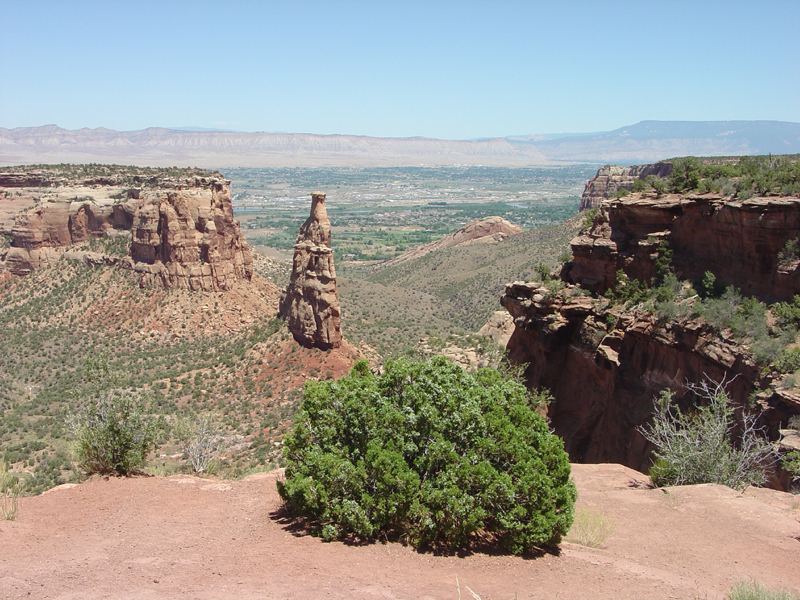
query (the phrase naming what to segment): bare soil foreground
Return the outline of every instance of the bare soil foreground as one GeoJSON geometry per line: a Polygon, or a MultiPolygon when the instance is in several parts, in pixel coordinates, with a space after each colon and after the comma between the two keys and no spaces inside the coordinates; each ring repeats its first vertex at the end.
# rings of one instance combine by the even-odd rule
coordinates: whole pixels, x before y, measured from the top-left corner
{"type": "Polygon", "coordinates": [[[617,520],[616,529],[598,550],[564,542],[559,553],[519,557],[487,552],[460,556],[442,556],[419,552],[397,543],[377,543],[360,547],[322,541],[296,531],[279,517],[281,504],[274,485],[278,472],[254,475],[240,481],[220,481],[184,476],[119,479],[96,478],[76,486],[62,486],[37,497],[21,499],[18,521],[0,521],[0,597],[83,599],[106,598],[148,599],[155,598],[223,599],[336,598],[459,599],[473,599],[470,589],[484,600],[576,598],[595,599],[723,598],[725,590],[737,580],[753,577],[767,585],[800,588],[800,503],[796,497],[780,492],[750,488],[743,493],[713,485],[651,490],[646,476],[618,465],[575,465],[573,470],[580,496],[578,505],[599,508],[617,520]]]}

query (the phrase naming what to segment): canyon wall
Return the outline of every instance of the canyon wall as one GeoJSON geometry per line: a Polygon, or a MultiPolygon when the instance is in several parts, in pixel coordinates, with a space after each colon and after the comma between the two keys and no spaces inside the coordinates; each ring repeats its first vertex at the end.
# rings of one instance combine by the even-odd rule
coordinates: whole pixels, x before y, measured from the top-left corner
{"type": "Polygon", "coordinates": [[[52,263],[60,257],[63,248],[94,238],[104,237],[117,231],[130,229],[137,208],[134,200],[119,202],[110,199],[85,201],[69,201],[38,203],[33,207],[18,214],[11,230],[12,241],[2,264],[5,269],[16,275],[25,275],[36,269],[52,263]]]}
{"type": "MultiPolygon", "coordinates": [[[[580,294],[578,289],[568,286],[563,294],[554,294],[539,283],[516,282],[508,285],[501,302],[514,319],[515,328],[507,346],[511,360],[528,364],[524,375],[531,386],[549,388],[555,399],[548,410],[554,431],[565,440],[565,447],[573,461],[594,463],[615,462],[643,471],[649,467],[651,448],[637,429],[647,423],[653,411],[654,401],[663,389],[673,390],[679,404],[684,408],[698,400],[684,385],[688,382],[699,382],[708,377],[715,381],[730,381],[728,392],[739,405],[745,404],[762,381],[759,371],[748,350],[726,335],[717,333],[702,320],[661,323],[650,313],[626,313],[608,310],[607,303],[580,294]]],[[[780,397],[769,395],[762,400],[773,409],[768,417],[774,434],[795,410],[800,413],[800,404],[793,408],[780,397]]]]}
{"type": "Polygon", "coordinates": [[[731,332],[716,330],[701,318],[662,319],[640,308],[624,311],[598,296],[613,286],[619,269],[631,277],[648,282],[655,274],[661,243],[666,242],[672,252],[672,266],[680,278],[699,282],[707,271],[714,273],[719,283],[738,287],[744,294],[767,301],[790,300],[800,292],[800,259],[785,251],[786,243],[800,236],[800,197],[758,197],[736,202],[717,194],[661,196],[640,193],[602,201],[592,223],[571,241],[573,260],[561,269],[562,282],[509,284],[500,302],[513,317],[515,327],[507,346],[511,359],[526,364],[525,376],[531,387],[548,387],[555,396],[548,413],[557,434],[562,437],[574,462],[618,462],[640,470],[648,469],[652,449],[638,430],[650,420],[656,399],[662,390],[671,389],[683,409],[700,401],[686,385],[708,379],[728,382],[728,390],[736,406],[754,406],[763,410],[760,421],[773,441],[790,418],[800,413],[800,393],[776,385],[781,375],[759,368],[747,347],[733,339],[731,332]]]}
{"type": "Polygon", "coordinates": [[[738,288],[746,295],[769,301],[788,300],[800,292],[800,261],[795,257],[780,258],[788,241],[797,239],[800,234],[800,197],[757,197],[741,201],[731,201],[718,194],[690,195],[684,196],[672,194],[657,198],[652,195],[632,194],[623,198],[604,201],[591,226],[570,242],[574,260],[564,269],[563,278],[588,290],[602,293],[614,284],[617,270],[622,270],[630,277],[648,281],[655,273],[656,247],[665,240],[673,252],[672,264],[679,277],[693,281],[701,281],[706,271],[712,272],[721,284],[738,288]]]}

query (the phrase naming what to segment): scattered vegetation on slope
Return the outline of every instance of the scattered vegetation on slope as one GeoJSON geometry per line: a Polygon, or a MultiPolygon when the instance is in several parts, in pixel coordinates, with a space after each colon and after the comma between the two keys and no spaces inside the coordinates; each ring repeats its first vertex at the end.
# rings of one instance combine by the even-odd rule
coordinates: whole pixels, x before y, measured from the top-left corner
{"type": "Polygon", "coordinates": [[[768,156],[749,156],[721,159],[698,158],[690,156],[670,160],[673,169],[667,180],[668,190],[674,193],[705,192],[721,192],[728,195],[733,193],[740,200],[755,196],[781,196],[800,195],[800,155],[770,155],[768,156]]]}
{"type": "Polygon", "coordinates": [[[157,184],[158,180],[169,178],[175,179],[219,176],[219,173],[205,169],[170,167],[145,167],[125,165],[87,163],[89,164],[62,164],[40,164],[0,167],[0,173],[34,172],[46,174],[57,180],[64,180],[68,183],[98,183],[112,178],[117,185],[138,185],[146,187],[157,184]]]}
{"type": "Polygon", "coordinates": [[[444,340],[450,336],[463,337],[475,332],[483,326],[493,311],[500,310],[499,300],[507,283],[516,280],[533,278],[541,267],[554,268],[568,248],[569,241],[579,229],[580,217],[574,217],[567,222],[512,236],[496,243],[459,246],[436,252],[390,267],[379,265],[348,268],[347,276],[339,279],[339,289],[343,315],[343,333],[351,341],[368,343],[383,356],[397,356],[415,354],[420,340],[437,337],[444,340]]]}
{"type": "MultiPolygon", "coordinates": [[[[147,413],[162,416],[169,424],[211,413],[228,446],[225,458],[219,462],[220,473],[232,476],[279,465],[281,440],[300,404],[300,389],[305,378],[332,378],[343,370],[330,365],[331,357],[324,352],[297,347],[274,315],[278,301],[256,290],[222,293],[185,290],[141,289],[132,273],[109,266],[91,268],[64,260],[22,278],[12,278],[0,284],[0,412],[0,455],[24,481],[30,494],[77,478],[66,420],[89,390],[84,379],[84,358],[107,355],[109,369],[120,374],[118,389],[145,389],[151,401],[147,413]]],[[[157,437],[161,458],[150,465],[161,474],[185,468],[180,443],[163,427],[157,437]]]]}

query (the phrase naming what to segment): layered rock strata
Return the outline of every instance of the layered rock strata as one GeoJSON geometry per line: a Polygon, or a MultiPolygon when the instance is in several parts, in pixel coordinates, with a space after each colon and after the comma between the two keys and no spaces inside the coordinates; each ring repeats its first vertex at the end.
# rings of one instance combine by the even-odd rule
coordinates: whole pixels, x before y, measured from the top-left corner
{"type": "Polygon", "coordinates": [[[280,311],[296,341],[305,346],[323,349],[338,348],[342,343],[340,307],[336,287],[336,276],[331,245],[331,227],[325,206],[326,195],[322,192],[313,192],[310,216],[301,227],[294,249],[293,269],[289,285],[281,301],[280,311]]]}
{"type": "Polygon", "coordinates": [[[599,169],[596,175],[587,182],[579,206],[580,211],[598,207],[604,200],[613,198],[618,190],[623,189],[630,191],[633,184],[638,178],[643,180],[650,175],[655,175],[662,178],[667,177],[672,171],[672,165],[668,162],[660,162],[658,163],[624,167],[613,165],[607,165],[599,169]]]}
{"type": "MultiPolygon", "coordinates": [[[[651,448],[638,430],[652,415],[655,400],[664,388],[674,391],[679,405],[685,409],[699,400],[686,386],[686,382],[699,382],[706,378],[729,382],[728,391],[735,403],[741,406],[749,402],[755,389],[768,387],[749,351],[726,335],[716,332],[702,320],[682,320],[662,324],[650,313],[635,314],[610,311],[603,301],[580,295],[579,289],[570,287],[556,294],[540,283],[516,282],[507,286],[501,303],[514,318],[515,328],[507,346],[511,360],[528,364],[525,375],[531,387],[548,387],[555,398],[549,408],[549,416],[556,433],[562,438],[573,462],[618,462],[645,472],[649,466],[651,448]]],[[[766,392],[759,397],[765,412],[761,419],[773,439],[792,414],[800,413],[800,404],[794,404],[778,392],[766,392]]]]}
{"type": "Polygon", "coordinates": [[[630,277],[648,281],[654,276],[658,245],[665,240],[673,252],[672,265],[681,278],[700,281],[707,270],[714,273],[719,284],[736,286],[745,294],[769,301],[788,300],[800,292],[800,260],[795,256],[781,256],[787,242],[800,237],[800,197],[758,197],[740,201],[731,201],[718,194],[690,195],[666,195],[660,198],[638,193],[619,199],[603,201],[591,227],[571,241],[573,260],[561,275],[567,282],[580,284],[584,289],[602,293],[614,284],[617,270],[622,270],[630,277]]]}
{"type": "Polygon", "coordinates": [[[87,201],[70,201],[41,203],[17,215],[11,230],[12,242],[4,261],[5,268],[16,275],[25,275],[36,269],[52,263],[60,257],[62,248],[88,240],[112,234],[116,230],[125,230],[130,228],[137,208],[135,200],[119,202],[112,198],[87,201]]]}
{"type": "Polygon", "coordinates": [[[66,248],[89,239],[115,235],[131,235],[130,256],[121,260],[94,257],[90,260],[82,259],[86,264],[117,264],[140,274],[142,286],[179,287],[200,290],[227,290],[238,280],[250,280],[253,270],[252,254],[233,214],[229,182],[218,176],[177,178],[173,177],[139,177],[110,175],[76,183],[48,171],[3,174],[2,184],[16,188],[31,186],[46,188],[45,192],[27,189],[36,205],[16,215],[11,232],[12,242],[0,266],[16,275],[25,275],[60,258],[66,248]],[[140,187],[129,187],[132,182],[140,187]]]}
{"type": "Polygon", "coordinates": [[[190,189],[161,192],[144,192],[140,198],[133,224],[129,266],[142,275],[142,285],[159,285],[167,288],[181,287],[199,290],[227,290],[238,280],[250,280],[253,272],[252,254],[238,224],[234,219],[229,184],[226,180],[211,180],[206,186],[190,189]]]}

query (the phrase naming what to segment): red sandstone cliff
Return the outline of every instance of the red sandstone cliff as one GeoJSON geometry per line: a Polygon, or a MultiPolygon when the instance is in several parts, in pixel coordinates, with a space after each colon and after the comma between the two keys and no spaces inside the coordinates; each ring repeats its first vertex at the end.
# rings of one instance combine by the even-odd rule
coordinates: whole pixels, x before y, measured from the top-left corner
{"type": "MultiPolygon", "coordinates": [[[[705,375],[719,382],[724,377],[732,381],[729,391],[736,402],[745,403],[760,381],[759,371],[749,352],[727,336],[717,334],[703,321],[687,321],[662,324],[650,313],[630,314],[608,311],[607,302],[580,295],[572,286],[555,295],[539,283],[516,282],[507,286],[501,303],[514,318],[515,329],[507,345],[511,360],[529,364],[524,374],[531,386],[551,389],[555,399],[548,410],[555,432],[562,437],[572,460],[578,462],[618,462],[645,472],[649,464],[650,448],[636,428],[647,422],[653,410],[653,401],[663,389],[672,389],[684,406],[695,400],[684,383],[701,381],[705,375]]],[[[789,409],[784,406],[781,413],[785,422],[789,409]]]]}
{"type": "Polygon", "coordinates": [[[644,180],[647,176],[652,175],[660,177],[666,177],[672,172],[672,165],[668,162],[661,162],[657,163],[624,167],[613,165],[607,165],[599,169],[597,174],[587,182],[581,198],[579,209],[581,211],[597,207],[606,199],[614,198],[616,192],[621,189],[631,190],[634,181],[638,179],[644,180]]]}
{"type": "Polygon", "coordinates": [[[690,195],[667,195],[657,198],[643,194],[632,194],[621,199],[603,201],[591,227],[571,241],[573,263],[564,272],[565,281],[579,284],[585,289],[602,293],[614,283],[617,271],[622,270],[630,277],[648,281],[655,273],[656,246],[664,239],[673,251],[672,265],[682,279],[700,281],[706,271],[713,272],[720,283],[737,287],[745,294],[769,301],[788,300],[800,292],[800,261],[778,259],[787,242],[800,236],[800,198],[792,197],[753,198],[742,201],[731,201],[718,194],[690,195]]]}
{"type": "Polygon", "coordinates": [[[672,389],[684,408],[698,400],[684,385],[708,377],[715,381],[730,381],[729,392],[737,406],[747,406],[756,391],[764,412],[761,419],[772,439],[778,439],[781,425],[800,412],[800,396],[773,388],[772,374],[760,371],[747,347],[734,340],[728,332],[719,333],[699,317],[660,321],[650,312],[611,310],[606,300],[583,295],[587,290],[601,294],[614,284],[619,269],[630,277],[649,282],[654,275],[659,243],[666,241],[672,251],[672,266],[681,278],[698,281],[710,270],[721,283],[739,288],[745,294],[769,301],[788,300],[800,292],[800,259],[778,259],[787,242],[800,236],[800,197],[764,197],[735,202],[716,194],[662,196],[632,194],[621,199],[604,200],[591,225],[572,241],[573,260],[561,269],[566,288],[521,282],[509,284],[500,302],[514,318],[515,329],[507,345],[512,360],[528,364],[525,374],[530,386],[550,388],[555,398],[548,411],[556,433],[562,437],[572,460],[586,462],[619,462],[637,469],[648,468],[650,448],[637,430],[652,414],[654,400],[663,389],[672,389]]]}
{"type": "Polygon", "coordinates": [[[250,280],[253,270],[252,254],[233,216],[229,182],[214,178],[186,190],[144,192],[139,201],[133,223],[130,255],[132,268],[142,274],[142,284],[208,290],[227,290],[238,279],[250,280]]]}

